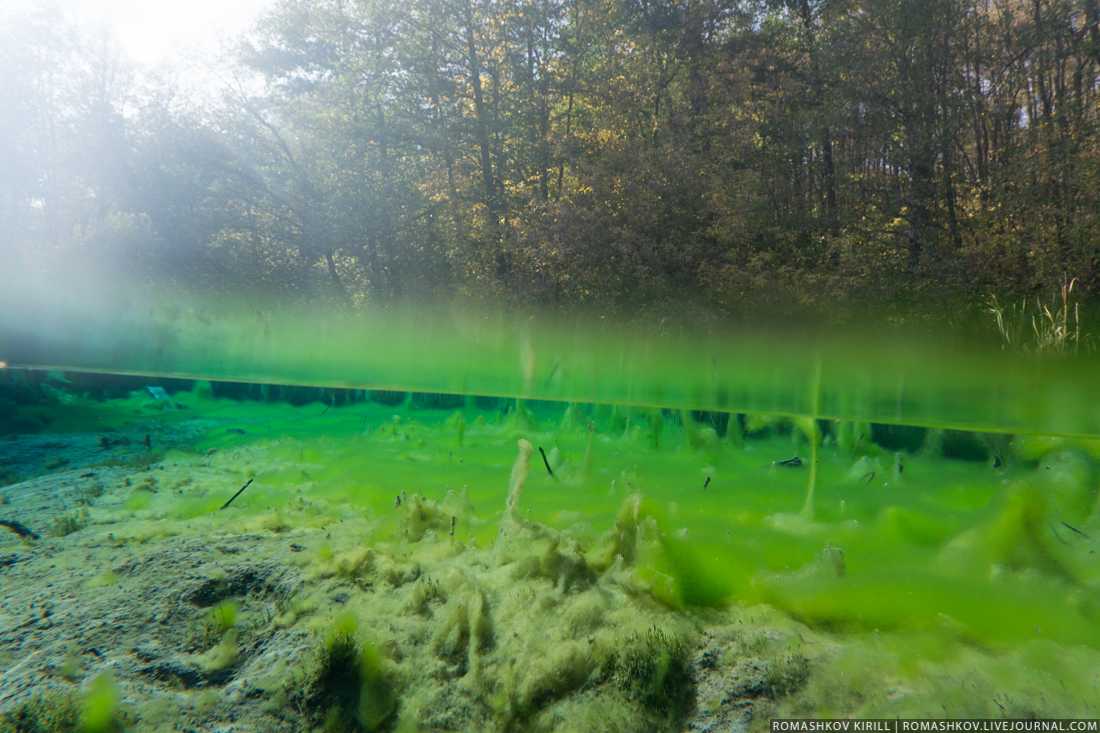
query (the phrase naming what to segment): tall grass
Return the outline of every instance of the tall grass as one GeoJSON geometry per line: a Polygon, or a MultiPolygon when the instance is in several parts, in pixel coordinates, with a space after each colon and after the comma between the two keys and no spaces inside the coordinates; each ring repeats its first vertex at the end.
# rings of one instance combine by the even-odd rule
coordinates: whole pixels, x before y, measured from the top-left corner
{"type": "Polygon", "coordinates": [[[1087,338],[1083,338],[1080,308],[1080,303],[1074,293],[1078,279],[1065,279],[1057,292],[1046,302],[1040,297],[1021,299],[1018,303],[1002,304],[995,294],[986,298],[985,309],[993,318],[1005,350],[1016,350],[1031,353],[1079,353],[1087,338]]]}

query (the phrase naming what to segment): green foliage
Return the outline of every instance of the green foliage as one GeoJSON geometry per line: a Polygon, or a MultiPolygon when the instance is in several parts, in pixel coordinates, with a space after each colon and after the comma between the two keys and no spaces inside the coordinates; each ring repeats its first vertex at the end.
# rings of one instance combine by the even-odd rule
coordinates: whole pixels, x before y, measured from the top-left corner
{"type": "Polygon", "coordinates": [[[1100,143],[1096,75],[1095,3],[1085,3],[1074,26],[1065,7],[1009,1],[991,8],[977,0],[849,0],[796,3],[750,0],[733,11],[714,2],[660,10],[637,4],[583,5],[554,0],[514,11],[486,3],[293,1],[274,5],[240,47],[236,62],[265,81],[260,92],[233,90],[224,106],[181,104],[171,88],[135,99],[99,41],[49,9],[11,15],[0,26],[5,86],[0,107],[9,111],[0,145],[8,164],[0,188],[15,205],[4,222],[15,253],[37,258],[95,251],[99,261],[169,273],[174,278],[324,295],[350,303],[459,293],[543,304],[596,304],[605,309],[665,316],[673,305],[682,311],[867,318],[868,304],[915,305],[968,321],[981,310],[975,293],[995,292],[1000,330],[1019,344],[1003,302],[1027,302],[1028,339],[1039,350],[1074,350],[1084,339],[1079,312],[1062,304],[1031,306],[1035,288],[1055,283],[1095,300],[1100,278],[1094,245],[1100,228],[1100,143]],[[455,38],[441,44],[433,28],[452,28],[455,38]]]}

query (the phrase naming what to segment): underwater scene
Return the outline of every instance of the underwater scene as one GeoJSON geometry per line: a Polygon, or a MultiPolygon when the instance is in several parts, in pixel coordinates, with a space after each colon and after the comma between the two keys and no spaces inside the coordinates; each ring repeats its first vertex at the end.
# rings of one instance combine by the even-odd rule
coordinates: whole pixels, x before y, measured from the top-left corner
{"type": "Polygon", "coordinates": [[[1100,439],[1069,430],[1056,435],[782,414],[371,389],[347,389],[23,369],[0,370],[0,731],[766,731],[769,719],[803,717],[1094,717],[1100,714],[1100,567],[1097,557],[1100,439]]]}
{"type": "Polygon", "coordinates": [[[0,0],[0,733],[1100,733],[1100,0],[0,0]]]}

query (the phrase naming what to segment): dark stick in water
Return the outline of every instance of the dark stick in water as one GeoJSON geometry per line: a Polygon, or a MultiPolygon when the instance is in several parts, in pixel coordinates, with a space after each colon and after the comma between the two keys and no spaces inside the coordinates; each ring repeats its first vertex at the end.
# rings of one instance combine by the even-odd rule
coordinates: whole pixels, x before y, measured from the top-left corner
{"type": "Polygon", "coordinates": [[[249,487],[254,480],[254,478],[250,478],[220,509],[223,510],[229,506],[235,499],[249,487]]]}
{"type": "Polygon", "coordinates": [[[9,529],[21,537],[39,540],[39,535],[28,528],[20,522],[13,520],[6,520],[0,519],[0,526],[5,527],[9,529]]]}
{"type": "Polygon", "coordinates": [[[801,467],[803,464],[802,458],[795,456],[788,459],[775,461],[773,465],[789,467],[801,467]]]}
{"type": "Polygon", "coordinates": [[[1089,540],[1089,536],[1081,530],[1071,525],[1064,521],[1062,521],[1061,524],[1073,532],[1089,540]]]}
{"type": "Polygon", "coordinates": [[[703,489],[705,489],[710,485],[712,478],[712,477],[708,475],[705,479],[703,487],[703,489]]]}
{"type": "Polygon", "coordinates": [[[546,469],[550,477],[554,478],[554,474],[549,463],[547,456],[543,448],[540,445],[538,449],[543,460],[546,469]]]}

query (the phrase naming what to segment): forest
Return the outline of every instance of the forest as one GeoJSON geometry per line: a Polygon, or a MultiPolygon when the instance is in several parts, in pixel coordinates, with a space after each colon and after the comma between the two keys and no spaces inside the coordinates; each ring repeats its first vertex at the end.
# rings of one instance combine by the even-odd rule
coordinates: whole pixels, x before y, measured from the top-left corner
{"type": "Polygon", "coordinates": [[[815,314],[841,320],[879,309],[970,316],[998,304],[1045,300],[1072,282],[1072,298],[1094,304],[1100,289],[1100,0],[280,0],[203,75],[185,78],[136,70],[107,34],[91,32],[50,7],[4,17],[0,31],[0,223],[8,262],[81,261],[156,279],[218,290],[260,289],[287,297],[330,298],[354,304],[467,297],[527,306],[592,308],[606,313],[657,314],[681,307],[734,320],[762,313],[815,314]]]}

